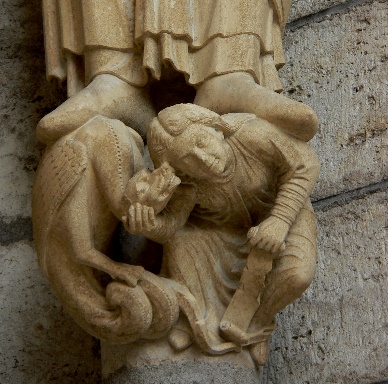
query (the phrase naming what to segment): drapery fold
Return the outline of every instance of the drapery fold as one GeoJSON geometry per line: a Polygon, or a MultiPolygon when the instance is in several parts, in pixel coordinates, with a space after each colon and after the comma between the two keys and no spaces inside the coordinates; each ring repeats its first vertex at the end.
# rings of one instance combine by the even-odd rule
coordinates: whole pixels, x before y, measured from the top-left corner
{"type": "Polygon", "coordinates": [[[88,85],[93,77],[101,73],[111,73],[134,85],[141,86],[147,83],[150,75],[159,80],[164,63],[168,62],[177,70],[184,73],[188,83],[196,85],[215,75],[232,72],[243,71],[251,73],[257,82],[273,90],[278,90],[282,88],[276,70],[284,64],[281,39],[291,0],[197,0],[43,0],[47,71],[48,77],[56,77],[62,80],[67,79],[69,83],[88,85]],[[77,70],[68,70],[75,65],[79,66],[77,56],[81,56],[83,60],[82,68],[77,70]]]}

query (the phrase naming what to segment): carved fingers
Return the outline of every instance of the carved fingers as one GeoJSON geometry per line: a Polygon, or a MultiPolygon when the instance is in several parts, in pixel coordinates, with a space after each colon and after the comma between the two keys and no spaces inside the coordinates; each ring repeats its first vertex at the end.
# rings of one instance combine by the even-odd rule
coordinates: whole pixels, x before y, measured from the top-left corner
{"type": "Polygon", "coordinates": [[[151,232],[155,225],[156,224],[154,208],[139,203],[135,203],[129,207],[128,212],[128,216],[123,216],[122,220],[126,229],[133,234],[145,234],[151,232]]]}
{"type": "Polygon", "coordinates": [[[113,279],[122,282],[126,284],[130,287],[135,287],[139,281],[142,277],[144,272],[144,268],[140,266],[131,265],[127,264],[119,263],[115,269],[110,274],[113,279]]]}
{"type": "Polygon", "coordinates": [[[271,215],[269,218],[265,220],[259,225],[251,228],[248,232],[247,236],[252,247],[256,247],[263,250],[270,252],[274,254],[277,254],[285,249],[285,240],[287,236],[289,229],[289,225],[282,220],[277,218],[271,215]]]}

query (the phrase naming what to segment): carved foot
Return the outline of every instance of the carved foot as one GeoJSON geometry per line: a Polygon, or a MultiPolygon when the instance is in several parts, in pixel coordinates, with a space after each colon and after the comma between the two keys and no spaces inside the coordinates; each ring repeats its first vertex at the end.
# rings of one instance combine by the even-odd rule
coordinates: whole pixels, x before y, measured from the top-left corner
{"type": "Polygon", "coordinates": [[[269,339],[256,344],[255,344],[250,347],[250,353],[253,361],[258,369],[265,364],[268,358],[269,352],[269,339]]]}
{"type": "Polygon", "coordinates": [[[155,115],[151,102],[143,89],[135,87],[112,75],[106,74],[102,74],[97,76],[88,86],[78,93],[70,98],[53,111],[47,115],[38,123],[37,130],[37,135],[40,140],[47,144],[73,131],[83,125],[93,117],[99,115],[120,120],[135,129],[144,137],[150,121],[155,115]]]}
{"type": "Polygon", "coordinates": [[[169,334],[168,336],[168,340],[172,348],[177,351],[181,351],[187,349],[193,342],[191,336],[188,332],[178,329],[172,329],[169,334]]]}
{"type": "Polygon", "coordinates": [[[275,328],[274,324],[262,328],[255,332],[246,332],[244,331],[234,324],[228,321],[224,321],[220,323],[220,328],[223,334],[227,339],[235,342],[242,346],[251,344],[261,342],[268,339],[272,333],[275,328]]]}

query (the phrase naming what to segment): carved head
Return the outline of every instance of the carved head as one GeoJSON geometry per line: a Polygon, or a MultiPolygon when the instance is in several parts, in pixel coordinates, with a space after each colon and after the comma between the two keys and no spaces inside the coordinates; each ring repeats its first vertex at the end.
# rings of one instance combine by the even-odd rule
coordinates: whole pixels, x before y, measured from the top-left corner
{"type": "Polygon", "coordinates": [[[179,104],[165,109],[159,113],[158,117],[153,120],[149,129],[147,141],[152,160],[156,166],[165,160],[179,172],[196,179],[209,179],[222,176],[230,164],[231,158],[230,148],[223,135],[234,130],[217,114],[207,109],[191,104],[179,104]]]}
{"type": "Polygon", "coordinates": [[[127,184],[124,196],[131,206],[132,204],[139,203],[154,208],[155,214],[157,214],[163,210],[167,204],[176,188],[180,184],[181,180],[175,175],[174,170],[168,163],[164,162],[160,167],[153,171],[146,169],[139,171],[135,176],[131,178],[127,184]]]}

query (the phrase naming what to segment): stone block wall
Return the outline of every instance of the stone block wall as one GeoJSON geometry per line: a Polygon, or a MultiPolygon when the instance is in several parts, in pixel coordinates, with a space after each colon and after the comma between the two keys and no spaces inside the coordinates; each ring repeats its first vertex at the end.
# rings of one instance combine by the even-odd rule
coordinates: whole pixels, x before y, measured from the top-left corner
{"type": "MultiPolygon", "coordinates": [[[[288,64],[281,70],[286,95],[313,106],[320,119],[320,131],[312,143],[322,162],[321,176],[313,196],[319,227],[319,259],[315,281],[305,295],[278,316],[279,327],[273,336],[271,356],[263,371],[263,384],[366,383],[388,381],[388,293],[387,226],[388,148],[387,117],[388,2],[376,0],[295,0],[284,40],[288,64]]],[[[35,139],[34,129],[39,119],[65,100],[65,89],[56,84],[50,84],[45,80],[42,23],[39,0],[1,0],[0,17],[0,296],[0,384],[49,383],[55,384],[98,383],[100,379],[99,344],[78,327],[63,311],[38,269],[32,241],[30,196],[34,173],[43,148],[35,139]]]]}

